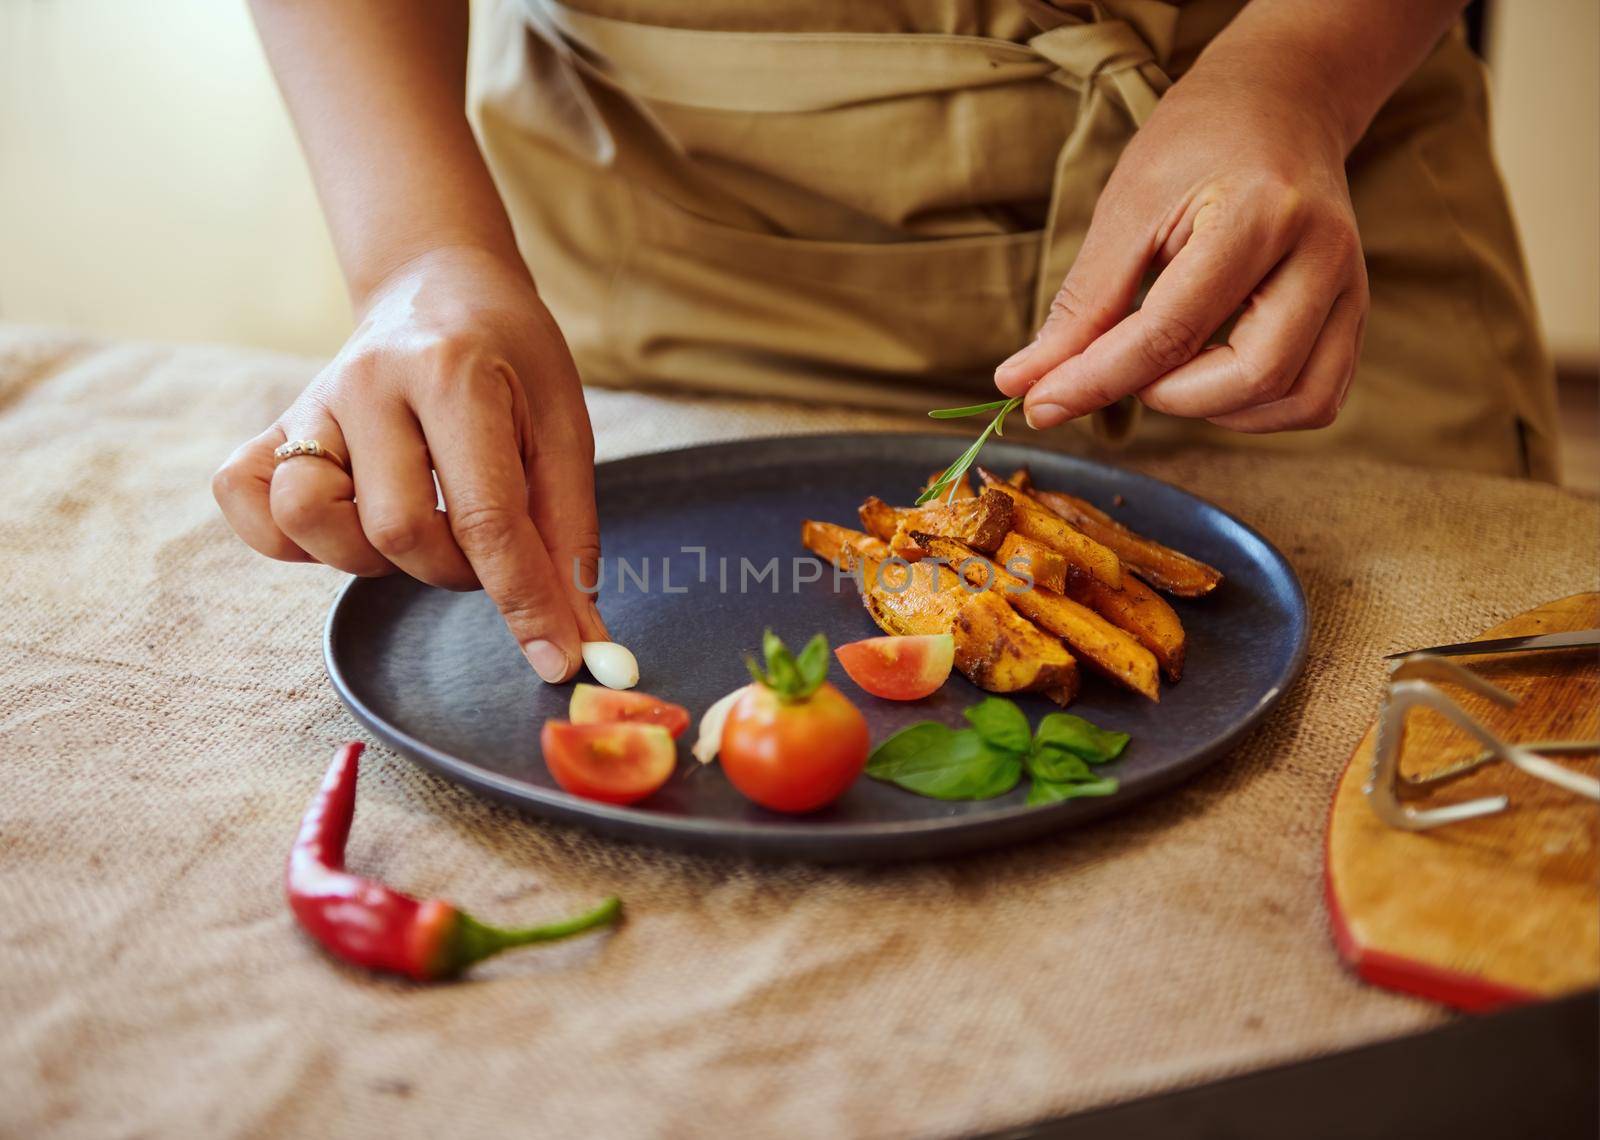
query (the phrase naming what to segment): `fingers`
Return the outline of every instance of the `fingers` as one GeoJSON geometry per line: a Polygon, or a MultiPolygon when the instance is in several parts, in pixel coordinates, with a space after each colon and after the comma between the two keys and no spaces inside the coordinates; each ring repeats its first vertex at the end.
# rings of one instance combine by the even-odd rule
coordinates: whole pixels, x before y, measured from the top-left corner
{"type": "Polygon", "coordinates": [[[529,489],[529,509],[540,534],[553,536],[548,547],[551,560],[582,641],[605,641],[611,639],[596,604],[600,553],[599,529],[594,508],[592,462],[577,456],[539,457],[529,489]]]}
{"type": "Polygon", "coordinates": [[[1228,343],[1207,348],[1192,360],[1168,373],[1138,393],[1141,401],[1156,411],[1182,417],[1209,418],[1272,402],[1286,396],[1303,370],[1335,301],[1350,280],[1346,265],[1331,264],[1326,258],[1296,252],[1271,272],[1241,313],[1229,335],[1228,343]]]}
{"type": "Polygon", "coordinates": [[[1346,398],[1358,363],[1364,331],[1366,310],[1365,289],[1353,289],[1337,299],[1298,378],[1282,398],[1247,409],[1209,418],[1211,423],[1239,432],[1255,433],[1322,428],[1333,424],[1346,398]]]}
{"type": "MultiPolygon", "coordinates": [[[[284,535],[318,561],[359,576],[375,576],[391,573],[395,567],[376,550],[364,534],[354,501],[355,485],[343,468],[325,457],[299,456],[280,461],[272,473],[269,497],[272,518],[284,535]]],[[[314,439],[348,462],[349,448],[339,428],[326,413],[318,412],[288,417],[283,430],[295,439],[314,439]]]]}
{"type": "Polygon", "coordinates": [[[1103,196],[1079,253],[1051,304],[1050,312],[1034,340],[1000,365],[995,372],[995,385],[1007,396],[1023,395],[1054,366],[1080,353],[1098,337],[1114,326],[1130,310],[1152,253],[1150,239],[1129,211],[1118,208],[1118,198],[1103,196]]]}
{"type": "Polygon", "coordinates": [[[368,404],[347,415],[342,429],[351,448],[356,510],[363,534],[377,553],[406,573],[432,585],[459,590],[477,589],[479,581],[450,531],[446,515],[438,510],[431,458],[421,430],[410,410],[396,400],[368,404]]]}
{"type": "Polygon", "coordinates": [[[285,441],[283,430],[276,425],[237,448],[212,477],[212,492],[225,518],[239,538],[259,553],[281,561],[313,561],[312,557],[284,534],[272,517],[268,493],[277,461],[272,451],[285,441]]]}
{"type": "Polygon", "coordinates": [[[1194,209],[1191,234],[1148,292],[1143,305],[1076,354],[1057,363],[1030,388],[1023,408],[1030,427],[1046,428],[1093,411],[1141,389],[1194,359],[1213,335],[1292,246],[1299,221],[1291,209],[1264,210],[1225,205],[1220,199],[1201,199],[1194,209]]]}
{"type": "Polygon", "coordinates": [[[529,493],[522,449],[516,431],[519,392],[514,378],[486,370],[455,378],[451,386],[437,385],[422,397],[419,419],[440,480],[451,533],[536,672],[547,682],[563,681],[575,672],[581,659],[577,624],[555,566],[529,511],[529,493]]]}
{"type": "Polygon", "coordinates": [[[540,435],[550,443],[536,443],[529,464],[529,509],[536,526],[547,541],[550,556],[583,641],[610,640],[596,604],[600,553],[600,536],[595,504],[592,435],[576,374],[566,378],[548,377],[546,389],[571,393],[571,402],[540,410],[541,420],[561,416],[570,421],[540,435]]]}

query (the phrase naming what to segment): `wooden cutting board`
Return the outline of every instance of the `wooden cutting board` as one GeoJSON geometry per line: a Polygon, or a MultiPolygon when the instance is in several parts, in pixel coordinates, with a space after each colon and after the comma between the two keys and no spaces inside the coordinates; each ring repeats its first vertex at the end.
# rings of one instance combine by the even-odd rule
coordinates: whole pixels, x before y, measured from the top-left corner
{"type": "MultiPolygon", "coordinates": [[[[1492,764],[1433,792],[1427,806],[1497,794],[1511,797],[1505,812],[1421,832],[1393,830],[1376,816],[1362,790],[1372,762],[1376,725],[1362,739],[1343,774],[1331,808],[1326,848],[1326,892],[1333,932],[1340,953],[1365,980],[1476,1012],[1536,1000],[1600,984],[1600,806],[1537,780],[1503,763],[1492,764]]],[[[1498,711],[1475,695],[1447,687],[1450,697],[1490,727],[1515,725],[1514,739],[1585,739],[1600,736],[1600,655],[1589,649],[1510,657],[1458,658],[1459,662],[1522,699],[1515,711],[1498,711]]],[[[1474,743],[1431,711],[1412,711],[1400,763],[1402,773],[1421,777],[1476,753],[1474,743]]],[[[1600,627],[1600,594],[1585,593],[1548,603],[1484,632],[1485,639],[1600,627]]],[[[1560,762],[1591,774],[1600,771],[1600,758],[1566,757],[1560,762]]]]}

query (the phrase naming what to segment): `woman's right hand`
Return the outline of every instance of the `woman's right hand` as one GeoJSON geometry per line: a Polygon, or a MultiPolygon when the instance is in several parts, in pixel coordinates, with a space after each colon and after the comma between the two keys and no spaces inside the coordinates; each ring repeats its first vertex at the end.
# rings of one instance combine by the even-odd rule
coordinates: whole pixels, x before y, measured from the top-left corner
{"type": "Polygon", "coordinates": [[[359,326],[341,351],[272,426],[236,450],[213,478],[213,492],[232,529],[252,548],[276,560],[320,562],[363,577],[401,571],[438,587],[487,590],[533,668],[548,682],[566,680],[581,663],[580,641],[609,640],[587,586],[595,586],[600,545],[593,490],[593,438],[576,369],[563,338],[522,264],[478,248],[450,246],[415,257],[383,280],[364,306],[359,326]],[[306,456],[275,461],[274,448],[296,439],[314,439],[349,463],[350,473],[328,459],[306,456]],[[438,510],[434,474],[446,509],[438,510]]]}

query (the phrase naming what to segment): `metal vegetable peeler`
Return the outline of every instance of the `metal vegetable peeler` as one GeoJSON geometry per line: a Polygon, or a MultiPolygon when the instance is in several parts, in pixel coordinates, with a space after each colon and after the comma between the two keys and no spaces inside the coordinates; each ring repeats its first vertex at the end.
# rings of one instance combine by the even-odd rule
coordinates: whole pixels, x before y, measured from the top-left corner
{"type": "MultiPolygon", "coordinates": [[[[1418,831],[1505,811],[1509,797],[1496,795],[1435,808],[1411,807],[1405,801],[1426,797],[1433,790],[1493,762],[1504,761],[1529,775],[1600,803],[1600,780],[1558,765],[1550,756],[1600,753],[1600,739],[1512,742],[1504,740],[1451,699],[1439,686],[1448,684],[1469,690],[1505,708],[1515,707],[1518,698],[1432,649],[1403,655],[1390,665],[1388,690],[1379,716],[1371,775],[1363,788],[1379,818],[1402,830],[1418,831]],[[1405,777],[1399,769],[1408,712],[1417,707],[1432,708],[1479,741],[1484,749],[1472,758],[1421,778],[1405,777]]],[[[1526,639],[1513,639],[1523,644],[1478,643],[1476,653],[1508,654],[1558,646],[1526,644],[1526,639]]],[[[1561,648],[1600,644],[1600,631],[1585,631],[1587,641],[1566,634],[1561,648]]]]}

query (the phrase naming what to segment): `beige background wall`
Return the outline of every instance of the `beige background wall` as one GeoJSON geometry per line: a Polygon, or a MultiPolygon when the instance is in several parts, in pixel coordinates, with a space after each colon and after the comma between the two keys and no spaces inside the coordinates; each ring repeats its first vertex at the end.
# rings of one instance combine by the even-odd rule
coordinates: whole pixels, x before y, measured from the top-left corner
{"type": "MultiPolygon", "coordinates": [[[[348,308],[304,169],[241,0],[0,0],[0,318],[63,325],[113,335],[236,342],[324,354],[335,349],[348,325],[348,308]]],[[[1497,138],[1527,243],[1547,332],[1558,355],[1573,360],[1600,358],[1600,9],[1594,0],[1500,0],[1494,29],[1497,138]]]]}
{"type": "Polygon", "coordinates": [[[348,305],[301,158],[241,0],[0,0],[0,318],[61,325],[118,336],[238,342],[324,355],[338,347],[350,322],[348,305]]]}
{"type": "Polygon", "coordinates": [[[1536,295],[1552,350],[1563,363],[1593,362],[1600,354],[1600,4],[1593,0],[1502,0],[1492,10],[1491,37],[1495,143],[1529,257],[1536,295]]]}

